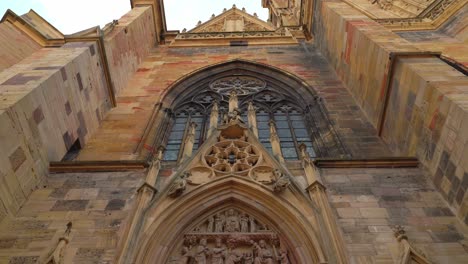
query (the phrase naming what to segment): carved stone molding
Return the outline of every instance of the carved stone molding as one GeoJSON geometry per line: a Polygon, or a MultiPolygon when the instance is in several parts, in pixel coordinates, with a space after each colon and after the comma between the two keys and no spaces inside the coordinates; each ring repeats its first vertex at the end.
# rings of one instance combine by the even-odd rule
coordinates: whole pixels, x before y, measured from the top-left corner
{"type": "Polygon", "coordinates": [[[416,30],[435,30],[444,23],[447,19],[451,17],[467,3],[463,0],[436,0],[425,9],[417,15],[412,17],[404,18],[390,18],[376,19],[377,22],[395,31],[416,30]]]}

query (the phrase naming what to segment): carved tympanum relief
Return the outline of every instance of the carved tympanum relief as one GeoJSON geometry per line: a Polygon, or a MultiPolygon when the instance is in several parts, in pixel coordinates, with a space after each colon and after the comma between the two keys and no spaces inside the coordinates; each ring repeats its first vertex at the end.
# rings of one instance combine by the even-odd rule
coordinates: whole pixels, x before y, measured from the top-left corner
{"type": "Polygon", "coordinates": [[[228,208],[213,213],[198,223],[188,232],[184,234],[183,239],[179,247],[172,255],[168,263],[187,264],[187,263],[214,264],[232,264],[236,263],[249,264],[285,264],[290,263],[287,252],[283,245],[279,235],[265,224],[254,217],[237,208],[228,208]]]}

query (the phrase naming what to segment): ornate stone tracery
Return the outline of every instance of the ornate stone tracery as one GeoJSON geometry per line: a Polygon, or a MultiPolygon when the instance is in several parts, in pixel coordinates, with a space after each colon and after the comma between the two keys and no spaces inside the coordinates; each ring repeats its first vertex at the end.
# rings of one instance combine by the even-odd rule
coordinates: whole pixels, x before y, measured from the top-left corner
{"type": "Polygon", "coordinates": [[[218,79],[214,81],[210,84],[210,88],[215,92],[225,95],[229,95],[233,90],[239,96],[243,96],[253,94],[265,89],[266,85],[264,81],[254,77],[250,76],[229,76],[218,79]]]}
{"type": "Polygon", "coordinates": [[[187,171],[182,174],[173,184],[171,188],[171,194],[181,186],[181,181],[185,179],[189,185],[196,186],[206,183],[216,177],[232,175],[240,176],[260,183],[275,192],[283,192],[289,185],[289,177],[281,171],[275,167],[272,160],[265,151],[261,151],[261,147],[257,144],[253,144],[248,135],[254,135],[246,133],[247,128],[239,118],[228,118],[220,128],[221,130],[216,142],[209,146],[201,149],[199,154],[193,158],[191,165],[189,165],[187,171]]]}
{"type": "Polygon", "coordinates": [[[167,146],[164,160],[181,162],[185,159],[182,151],[192,122],[197,123],[193,144],[195,151],[205,142],[213,129],[229,118],[229,112],[233,112],[231,106],[235,102],[239,111],[238,115],[243,122],[267,149],[272,152],[271,136],[268,122],[273,119],[276,123],[278,137],[275,155],[282,153],[283,160],[297,160],[299,156],[299,145],[305,142],[311,157],[345,156],[346,152],[337,135],[329,121],[320,100],[312,99],[313,104],[304,104],[306,93],[294,94],[301,90],[302,82],[295,84],[291,81],[286,81],[289,76],[256,74],[238,69],[231,73],[213,74],[206,78],[190,85],[191,88],[177,95],[174,103],[169,112],[173,114],[166,127],[172,130],[166,132],[165,136],[157,140],[154,144],[167,146]],[[277,81],[273,77],[282,79],[277,81]]]}

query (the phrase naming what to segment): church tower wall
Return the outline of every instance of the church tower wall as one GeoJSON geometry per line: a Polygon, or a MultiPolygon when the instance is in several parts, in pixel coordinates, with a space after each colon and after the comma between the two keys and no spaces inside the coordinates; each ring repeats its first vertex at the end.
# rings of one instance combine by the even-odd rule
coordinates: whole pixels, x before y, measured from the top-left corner
{"type": "Polygon", "coordinates": [[[468,172],[467,168],[468,152],[467,135],[468,115],[466,94],[468,85],[465,75],[439,58],[440,52],[445,56],[466,66],[467,47],[459,38],[465,34],[460,26],[466,8],[459,11],[459,18],[451,20],[450,26],[445,27],[447,32],[453,35],[450,41],[432,42],[424,42],[421,38],[428,33],[406,32],[400,33],[405,39],[342,2],[320,1],[320,12],[316,13],[314,33],[317,37],[316,44],[335,70],[365,114],[394,154],[406,156],[417,156],[425,168],[429,170],[432,179],[437,187],[452,206],[462,221],[468,222],[468,198],[465,185],[468,181],[468,172]]]}
{"type": "Polygon", "coordinates": [[[156,45],[156,38],[151,7],[143,6],[134,8],[118,20],[118,24],[114,27],[112,31],[105,35],[104,40],[104,44],[109,64],[109,68],[115,94],[119,94],[137,70],[140,65],[156,45]]]}
{"type": "Polygon", "coordinates": [[[47,171],[49,161],[60,161],[78,138],[83,146],[99,125],[104,114],[110,107],[102,65],[94,43],[67,43],[62,48],[45,48],[38,51],[26,59],[0,73],[0,89],[3,93],[0,114],[2,121],[0,141],[2,148],[1,162],[2,200],[3,206],[9,214],[14,214],[31,192],[43,181],[47,171]]]}

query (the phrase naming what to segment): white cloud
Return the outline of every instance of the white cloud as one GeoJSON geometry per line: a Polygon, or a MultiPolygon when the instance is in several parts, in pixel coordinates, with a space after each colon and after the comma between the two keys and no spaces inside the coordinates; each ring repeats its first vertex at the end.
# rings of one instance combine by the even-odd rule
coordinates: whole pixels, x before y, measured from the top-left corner
{"type": "Polygon", "coordinates": [[[46,14],[40,14],[45,18],[53,25],[65,34],[70,34],[98,25],[102,26],[122,16],[130,10],[130,0],[82,0],[78,1],[50,0],[38,0],[45,8],[46,14]]]}

